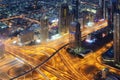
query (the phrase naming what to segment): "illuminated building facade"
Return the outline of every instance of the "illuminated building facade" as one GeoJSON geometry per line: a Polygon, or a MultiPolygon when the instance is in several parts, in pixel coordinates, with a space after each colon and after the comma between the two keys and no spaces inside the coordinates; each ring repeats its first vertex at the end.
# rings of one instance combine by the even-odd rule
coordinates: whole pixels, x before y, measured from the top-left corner
{"type": "Polygon", "coordinates": [[[108,18],[108,25],[111,26],[113,22],[113,12],[114,12],[113,8],[114,10],[113,5],[111,0],[109,0],[109,3],[107,5],[107,10],[108,14],[106,15],[108,15],[107,20],[108,18]]]}
{"type": "Polygon", "coordinates": [[[77,0],[73,0],[72,4],[73,4],[74,16],[74,17],[77,22],[78,18],[78,9],[79,1],[77,0]]]}
{"type": "Polygon", "coordinates": [[[59,34],[59,24],[58,26],[59,19],[57,18],[51,19],[53,18],[49,19],[48,24],[48,39],[53,39],[57,38],[57,37],[59,34]]]}
{"type": "Polygon", "coordinates": [[[24,32],[24,33],[19,35],[20,42],[24,44],[28,44],[32,42],[30,41],[34,41],[34,33],[31,31],[28,31],[24,32]]]}
{"type": "Polygon", "coordinates": [[[107,10],[109,2],[108,0],[99,0],[99,4],[102,9],[103,18],[106,19],[108,19],[108,8],[107,10]]]}
{"type": "Polygon", "coordinates": [[[48,19],[41,19],[41,34],[42,32],[41,37],[41,42],[44,42],[42,43],[46,42],[46,40],[48,37],[48,19]]]}
{"type": "Polygon", "coordinates": [[[99,0],[99,4],[102,9],[102,14],[103,18],[106,18],[105,14],[106,15],[105,13],[106,11],[105,4],[105,0],[99,0]]]}
{"type": "Polygon", "coordinates": [[[103,18],[107,20],[108,20],[109,27],[112,23],[113,21],[113,15],[112,17],[113,13],[113,5],[111,0],[99,0],[99,4],[102,9],[103,18]]]}
{"type": "Polygon", "coordinates": [[[118,0],[117,5],[118,12],[120,13],[120,0],[118,0]]]}
{"type": "Polygon", "coordinates": [[[76,49],[74,48],[80,48],[81,46],[81,36],[80,23],[76,21],[74,22],[72,22],[69,30],[69,34],[70,38],[69,36],[70,40],[70,48],[76,49]]]}
{"type": "Polygon", "coordinates": [[[120,13],[114,13],[114,58],[115,62],[120,63],[120,13]]]}
{"type": "MultiPolygon", "coordinates": [[[[59,25],[59,19],[57,18],[47,18],[45,19],[41,19],[40,32],[40,39],[42,43],[46,43],[46,41],[53,40],[54,40],[60,37],[59,30],[60,30],[59,25]]],[[[64,29],[64,28],[63,27],[63,29],[64,29]]],[[[68,29],[67,28],[67,30],[68,30],[68,29]]]]}
{"type": "Polygon", "coordinates": [[[70,23],[69,18],[69,11],[68,4],[67,3],[63,3],[60,8],[60,17],[59,15],[60,20],[59,18],[60,22],[59,20],[60,26],[60,33],[63,34],[68,32],[68,28],[70,23]]]}

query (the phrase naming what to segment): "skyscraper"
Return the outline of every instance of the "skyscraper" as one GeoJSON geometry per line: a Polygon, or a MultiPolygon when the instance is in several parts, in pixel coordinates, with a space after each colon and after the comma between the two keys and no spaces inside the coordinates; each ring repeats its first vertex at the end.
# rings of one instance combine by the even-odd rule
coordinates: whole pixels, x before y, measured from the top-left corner
{"type": "Polygon", "coordinates": [[[78,19],[79,8],[78,10],[79,2],[79,0],[72,0],[73,8],[73,10],[74,14],[73,12],[74,16],[74,20],[77,21],[78,19]]]}
{"type": "Polygon", "coordinates": [[[112,3],[112,1],[110,0],[107,6],[107,11],[108,15],[107,13],[108,17],[107,18],[108,22],[108,26],[112,26],[113,20],[113,8],[114,10],[112,3]]]}
{"type": "Polygon", "coordinates": [[[103,18],[106,19],[108,19],[108,13],[109,15],[108,10],[108,6],[110,5],[111,1],[107,0],[99,0],[99,4],[102,9],[103,18]]]}
{"type": "Polygon", "coordinates": [[[120,13],[114,13],[114,58],[115,62],[120,63],[120,13]]]}
{"type": "Polygon", "coordinates": [[[118,10],[120,13],[120,0],[118,0],[117,5],[118,10]]]}
{"type": "Polygon", "coordinates": [[[102,0],[102,4],[103,14],[103,18],[106,19],[106,1],[104,0],[102,0]]]}
{"type": "Polygon", "coordinates": [[[60,20],[59,18],[60,22],[59,20],[60,26],[60,33],[63,34],[68,32],[68,28],[70,23],[69,22],[69,11],[68,4],[65,2],[61,5],[60,10],[60,17],[59,15],[60,20]]]}
{"type": "Polygon", "coordinates": [[[70,38],[69,36],[70,40],[70,47],[74,49],[76,48],[80,48],[81,46],[81,36],[80,23],[76,21],[75,21],[73,22],[72,22],[69,30],[70,34],[70,38]]]}
{"type": "Polygon", "coordinates": [[[46,40],[48,37],[48,19],[46,17],[45,19],[41,19],[41,34],[42,32],[41,36],[41,40],[43,43],[47,41],[46,40]]]}

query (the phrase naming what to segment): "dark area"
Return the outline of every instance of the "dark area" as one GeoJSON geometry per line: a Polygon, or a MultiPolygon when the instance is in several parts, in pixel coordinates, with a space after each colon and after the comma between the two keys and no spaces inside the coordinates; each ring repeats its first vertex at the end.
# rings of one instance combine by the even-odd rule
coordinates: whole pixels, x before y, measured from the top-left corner
{"type": "Polygon", "coordinates": [[[107,50],[103,55],[102,53],[102,58],[105,59],[109,59],[110,60],[114,58],[114,56],[113,45],[111,48],[107,50]]]}
{"type": "Polygon", "coordinates": [[[92,65],[85,65],[87,66],[84,71],[85,71],[85,74],[89,74],[93,73],[93,72],[98,70],[98,68],[92,65]]]}
{"type": "Polygon", "coordinates": [[[84,40],[82,42],[82,46],[88,49],[90,49],[94,51],[98,50],[99,48],[103,46],[107,43],[113,40],[113,33],[109,33],[112,29],[113,28],[108,29],[104,28],[106,29],[102,29],[96,32],[94,32],[90,35],[93,35],[96,39],[97,40],[93,43],[89,43],[84,40]],[[106,33],[106,36],[102,37],[102,33],[103,34],[106,33]]]}

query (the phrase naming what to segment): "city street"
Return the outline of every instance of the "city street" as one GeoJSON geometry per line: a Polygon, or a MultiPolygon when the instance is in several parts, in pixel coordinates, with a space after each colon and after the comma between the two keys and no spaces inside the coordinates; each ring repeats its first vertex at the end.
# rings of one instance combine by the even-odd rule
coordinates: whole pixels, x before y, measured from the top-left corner
{"type": "MultiPolygon", "coordinates": [[[[25,63],[21,60],[18,58],[13,56],[8,53],[5,53],[4,57],[1,59],[0,60],[0,64],[1,62],[0,67],[0,78],[3,80],[3,79],[6,80],[11,79],[11,78],[21,74],[22,73],[17,72],[15,69],[15,67],[21,67],[19,69],[23,67],[23,65],[26,65],[30,67],[31,66],[25,63]],[[12,72],[10,71],[12,68],[12,72]]],[[[30,70],[30,68],[29,68],[24,71],[30,70]]]]}
{"type": "Polygon", "coordinates": [[[120,0],[50,0],[0,0],[0,80],[120,80],[120,51],[120,11],[120,0]]]}
{"type": "MultiPolygon", "coordinates": [[[[40,64],[50,57],[54,52],[60,48],[60,47],[69,42],[69,35],[68,33],[63,35],[62,34],[61,38],[60,38],[56,40],[50,41],[46,43],[38,45],[27,46],[23,46],[21,47],[13,44],[12,45],[13,41],[17,41],[17,38],[9,39],[8,39],[4,42],[6,50],[6,51],[11,52],[9,53],[17,57],[31,65],[35,67],[36,66],[39,64],[40,64]],[[64,37],[64,41],[63,39],[64,37]]],[[[45,79],[51,78],[61,79],[63,80],[63,79],[67,80],[68,79],[72,79],[74,78],[75,80],[78,79],[84,79],[88,80],[89,79],[85,76],[83,76],[85,74],[86,76],[86,73],[80,73],[80,72],[85,69],[82,69],[81,71],[81,68],[79,73],[79,67],[75,65],[77,65],[80,63],[73,65],[74,63],[71,58],[69,54],[70,53],[62,52],[62,53],[60,52],[64,50],[61,50],[58,54],[51,58],[49,62],[46,62],[49,64],[45,64],[38,69],[41,71],[42,71],[42,77],[44,76],[45,79]],[[83,78],[79,76],[81,74],[83,77],[83,78]],[[67,65],[65,67],[65,69],[63,65],[67,65]],[[72,73],[72,77],[71,74],[68,73],[72,73]],[[52,77],[49,77],[50,76],[52,75],[52,77]],[[60,61],[58,62],[55,61],[60,61]],[[46,73],[47,70],[47,75],[46,73]],[[74,73],[71,72],[73,71],[74,73]],[[65,53],[67,54],[64,54],[65,53]],[[60,64],[57,64],[58,63],[60,64]],[[57,68],[59,69],[56,69],[57,68]],[[48,75],[48,78],[47,77],[48,75]]],[[[93,25],[95,26],[89,27],[84,28],[86,29],[82,29],[82,39],[83,39],[89,34],[98,30],[107,26],[108,25],[106,20],[102,20],[104,21],[100,21],[95,24],[93,25]]],[[[5,19],[1,19],[1,21],[5,21],[10,20],[16,18],[20,18],[25,19],[31,22],[31,23],[34,22],[38,24],[40,24],[40,22],[36,20],[28,18],[23,15],[19,15],[21,16],[16,16],[5,19]]],[[[79,65],[83,65],[82,68],[86,68],[84,63],[79,65]]],[[[81,62],[81,59],[78,59],[76,56],[77,61],[75,60],[76,62],[80,60],[81,62]]],[[[10,62],[13,64],[16,62],[10,62]]],[[[93,67],[94,66],[88,65],[89,66],[93,67]]],[[[95,70],[100,70],[96,68],[95,70]]],[[[92,57],[94,58],[93,55],[92,57]]],[[[83,63],[82,61],[81,63],[83,63]]],[[[94,63],[93,61],[92,63],[94,63]]],[[[74,61],[74,58],[73,59],[74,61]]],[[[84,61],[85,63],[85,60],[84,61]]],[[[92,80],[92,77],[91,78],[92,80]]]]}

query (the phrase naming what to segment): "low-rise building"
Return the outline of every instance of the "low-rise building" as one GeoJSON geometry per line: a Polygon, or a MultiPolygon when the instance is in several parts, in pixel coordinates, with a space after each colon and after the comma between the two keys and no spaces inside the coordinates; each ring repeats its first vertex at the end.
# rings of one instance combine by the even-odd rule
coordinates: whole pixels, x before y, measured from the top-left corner
{"type": "Polygon", "coordinates": [[[34,32],[29,30],[25,31],[19,34],[18,37],[18,41],[23,45],[25,45],[31,43],[33,40],[34,42],[34,32]]]}

